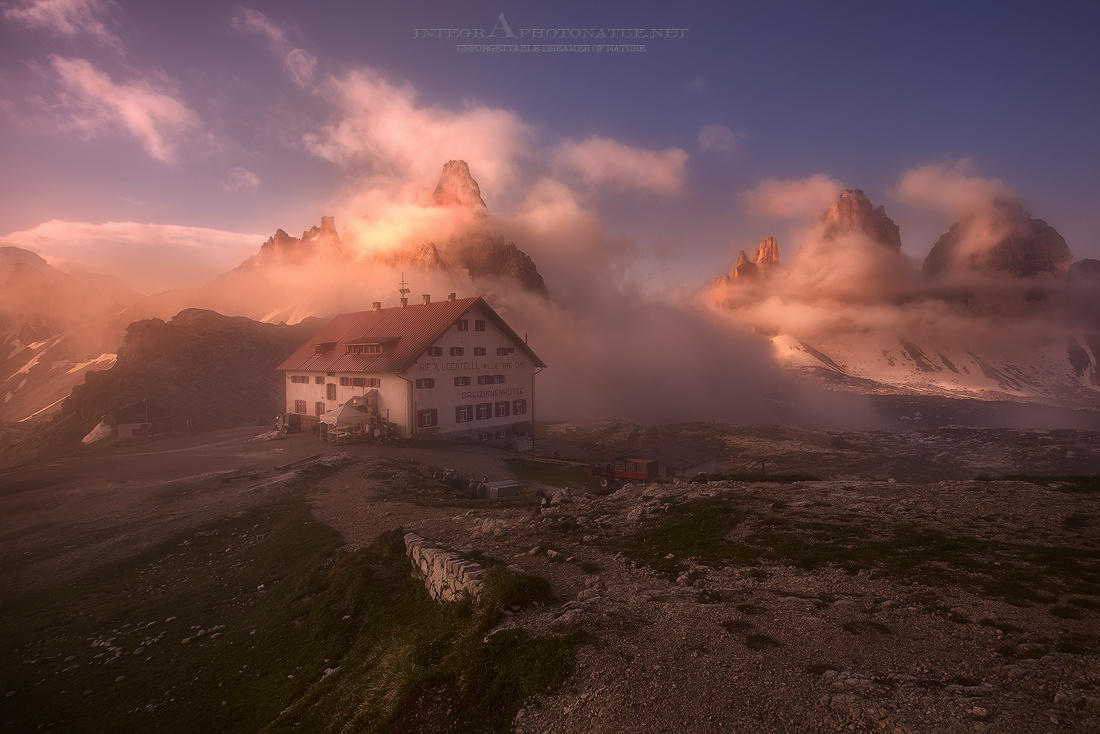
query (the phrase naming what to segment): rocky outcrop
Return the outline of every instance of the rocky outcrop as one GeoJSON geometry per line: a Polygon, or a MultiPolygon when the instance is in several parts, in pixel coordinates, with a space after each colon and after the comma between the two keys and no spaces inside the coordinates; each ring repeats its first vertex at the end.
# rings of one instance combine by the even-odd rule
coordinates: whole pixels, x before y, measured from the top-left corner
{"type": "Polygon", "coordinates": [[[774,236],[770,236],[761,241],[756,254],[755,263],[760,269],[767,269],[779,264],[779,251],[777,241],[774,236]]]}
{"type": "Polygon", "coordinates": [[[440,602],[449,602],[479,597],[483,590],[486,571],[480,564],[462,558],[458,555],[442,548],[415,533],[405,533],[404,539],[406,554],[431,597],[440,602]]]}
{"type": "MultiPolygon", "coordinates": [[[[443,251],[447,261],[466,270],[472,278],[492,277],[515,280],[526,290],[546,295],[547,287],[532,258],[513,242],[506,242],[503,236],[492,233],[482,219],[473,226],[457,234],[444,244],[443,251]]],[[[437,206],[455,206],[467,208],[480,214],[486,212],[486,206],[480,195],[480,189],[466,162],[461,160],[450,160],[444,166],[432,199],[437,206]]]]}
{"type": "Polygon", "coordinates": [[[824,226],[823,237],[827,242],[852,233],[862,234],[882,246],[894,251],[900,251],[901,243],[899,226],[886,214],[884,206],[873,208],[870,202],[861,189],[847,189],[841,193],[837,200],[821,217],[824,226]]]}
{"type": "Polygon", "coordinates": [[[425,270],[442,271],[447,270],[448,266],[435,244],[430,241],[410,248],[400,249],[385,253],[381,253],[373,257],[372,261],[392,267],[405,267],[425,270]]]}
{"type": "Polygon", "coordinates": [[[487,210],[486,204],[481,196],[480,188],[476,180],[472,177],[467,162],[463,160],[450,160],[445,163],[439,180],[433,194],[433,200],[436,206],[458,206],[478,210],[487,210]]]}
{"type": "Polygon", "coordinates": [[[87,373],[84,384],[75,386],[61,408],[64,417],[91,427],[104,415],[123,405],[146,398],[171,410],[174,426],[208,429],[232,426],[265,424],[283,409],[284,378],[274,368],[320,326],[320,320],[310,318],[294,326],[264,324],[242,317],[228,317],[209,310],[185,309],[168,322],[158,319],[141,320],[128,326],[116,363],[110,370],[87,373]]]}
{"type": "Polygon", "coordinates": [[[734,266],[731,272],[731,277],[734,279],[755,277],[758,272],[757,265],[750,260],[744,250],[740,250],[734,266]]]}
{"type": "Polygon", "coordinates": [[[716,279],[715,284],[720,286],[729,284],[738,280],[753,279],[760,275],[766,274],[779,263],[778,245],[775,237],[770,236],[762,240],[756,251],[755,258],[751,258],[744,249],[739,251],[734,267],[726,274],[716,279]]]}
{"type": "Polygon", "coordinates": [[[0,252],[0,421],[44,420],[53,416],[58,404],[82,378],[86,369],[107,367],[130,319],[120,315],[129,306],[141,299],[140,295],[121,282],[109,277],[80,271],[63,271],[56,269],[35,253],[15,247],[1,247],[0,252]]]}
{"type": "Polygon", "coordinates": [[[513,242],[506,242],[503,237],[486,234],[471,233],[451,241],[447,250],[449,259],[455,264],[465,268],[472,278],[490,277],[516,280],[526,290],[546,295],[547,287],[533,260],[513,242]]]}
{"type": "Polygon", "coordinates": [[[276,265],[297,265],[320,258],[329,259],[337,259],[349,257],[336,230],[334,216],[322,216],[320,226],[314,226],[303,232],[300,237],[293,237],[280,228],[266,241],[262,244],[260,250],[235,270],[239,271],[250,270],[276,265]]]}
{"type": "Polygon", "coordinates": [[[1066,274],[1072,259],[1071,252],[1063,237],[1052,227],[1043,220],[1031,217],[1020,204],[1013,202],[999,202],[989,210],[967,215],[955,222],[951,227],[935,244],[924,261],[923,270],[926,275],[934,276],[954,271],[974,271],[1005,274],[1020,278],[1048,275],[1062,276],[1066,274]]]}
{"type": "Polygon", "coordinates": [[[1070,281],[1092,281],[1100,283],[1100,260],[1087,258],[1072,263],[1068,269],[1067,276],[1070,281]]]}
{"type": "Polygon", "coordinates": [[[444,165],[432,198],[433,206],[465,208],[477,215],[447,241],[429,242],[393,249],[361,252],[354,246],[343,241],[337,231],[333,216],[323,216],[319,227],[315,226],[295,237],[280,229],[261,246],[260,250],[232,272],[236,274],[259,271],[268,266],[296,266],[311,262],[327,262],[350,267],[379,265],[444,272],[455,266],[463,269],[473,278],[498,278],[516,281],[525,290],[545,295],[547,287],[532,258],[515,244],[490,231],[487,210],[478,185],[465,161],[451,160],[444,165]]]}

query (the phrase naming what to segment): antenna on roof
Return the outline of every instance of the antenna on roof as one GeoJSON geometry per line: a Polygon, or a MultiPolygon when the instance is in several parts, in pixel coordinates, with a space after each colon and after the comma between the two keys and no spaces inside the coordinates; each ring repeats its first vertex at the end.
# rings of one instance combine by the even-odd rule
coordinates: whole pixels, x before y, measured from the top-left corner
{"type": "Polygon", "coordinates": [[[407,306],[408,300],[408,295],[411,291],[408,286],[409,284],[405,281],[403,271],[402,270],[400,283],[399,281],[400,304],[403,307],[407,306]]]}

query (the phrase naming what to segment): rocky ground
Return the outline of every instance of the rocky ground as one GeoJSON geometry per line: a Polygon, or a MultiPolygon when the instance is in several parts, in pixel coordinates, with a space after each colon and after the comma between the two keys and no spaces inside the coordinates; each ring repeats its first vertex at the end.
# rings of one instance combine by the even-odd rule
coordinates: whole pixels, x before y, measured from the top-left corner
{"type": "Polygon", "coordinates": [[[846,434],[699,425],[643,429],[622,424],[557,425],[546,438],[563,449],[598,434],[589,445],[596,452],[659,436],[710,444],[726,472],[757,463],[817,476],[816,481],[669,481],[602,490],[578,470],[525,463],[520,457],[483,446],[436,445],[332,448],[305,436],[257,443],[242,431],[87,454],[0,476],[5,542],[0,567],[8,589],[29,589],[59,583],[110,558],[141,552],[159,538],[266,503],[298,486],[316,518],[340,532],[347,552],[368,547],[385,532],[400,527],[487,563],[516,564],[551,583],[552,600],[510,609],[487,637],[518,629],[538,640],[584,638],[565,682],[528,699],[511,724],[516,731],[1096,731],[1100,718],[1100,486],[1085,478],[1006,480],[1007,475],[1046,474],[1068,465],[1076,475],[1100,472],[1100,442],[1094,432],[968,431],[920,434],[846,434]],[[472,499],[432,479],[445,466],[467,474],[525,478],[530,490],[521,497],[495,501],[472,499]],[[319,461],[327,468],[318,475],[300,473],[319,461]]]}
{"type": "MultiPolygon", "coordinates": [[[[1094,730],[1100,722],[1099,626],[1100,604],[1100,494],[1022,482],[943,482],[932,484],[845,481],[780,484],[723,482],[629,485],[607,496],[553,489],[548,505],[534,509],[423,509],[416,519],[401,515],[403,525],[455,547],[508,561],[550,580],[560,602],[516,613],[504,624],[546,634],[581,628],[590,636],[563,690],[532,702],[515,722],[522,731],[831,731],[850,727],[892,731],[1003,731],[1094,730]]],[[[353,465],[335,483],[363,473],[384,478],[389,467],[353,465]]],[[[404,502],[360,500],[395,518],[404,502]]],[[[354,538],[361,524],[350,519],[334,526],[354,538]]]]}

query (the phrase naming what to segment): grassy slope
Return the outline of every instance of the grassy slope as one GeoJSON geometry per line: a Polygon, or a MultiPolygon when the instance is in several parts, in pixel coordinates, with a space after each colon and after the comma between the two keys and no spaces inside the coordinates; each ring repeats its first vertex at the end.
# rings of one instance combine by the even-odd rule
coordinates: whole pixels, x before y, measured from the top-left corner
{"type": "Polygon", "coordinates": [[[898,524],[869,524],[849,515],[820,520],[816,513],[792,511],[780,502],[772,503],[753,496],[728,495],[720,498],[705,498],[672,505],[664,515],[631,534],[608,543],[611,548],[674,578],[689,559],[708,566],[786,564],[809,570],[832,564],[854,573],[864,569],[906,583],[921,583],[930,586],[950,585],[1019,605],[1058,602],[1060,598],[1079,608],[1091,608],[1089,600],[1074,595],[1100,595],[1100,552],[1071,544],[1052,546],[1021,542],[998,542],[898,524]]]}
{"type": "Polygon", "coordinates": [[[389,532],[369,548],[352,553],[341,550],[339,534],[313,519],[303,498],[275,502],[243,516],[221,520],[61,588],[0,606],[1,691],[3,731],[26,731],[48,723],[63,731],[382,731],[504,731],[527,696],[558,686],[571,669],[578,638],[532,638],[520,630],[484,636],[495,624],[500,606],[547,596],[548,587],[496,573],[484,605],[436,605],[410,573],[399,534],[389,532]]]}

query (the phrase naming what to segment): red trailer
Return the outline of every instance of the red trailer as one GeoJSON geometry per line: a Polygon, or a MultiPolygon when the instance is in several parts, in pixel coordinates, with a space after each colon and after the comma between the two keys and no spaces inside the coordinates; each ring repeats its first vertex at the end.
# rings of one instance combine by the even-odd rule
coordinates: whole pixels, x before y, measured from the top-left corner
{"type": "Polygon", "coordinates": [[[609,464],[594,465],[589,471],[590,476],[600,478],[600,486],[605,487],[625,481],[649,481],[655,479],[659,476],[659,467],[657,459],[643,458],[620,458],[609,464]]]}

